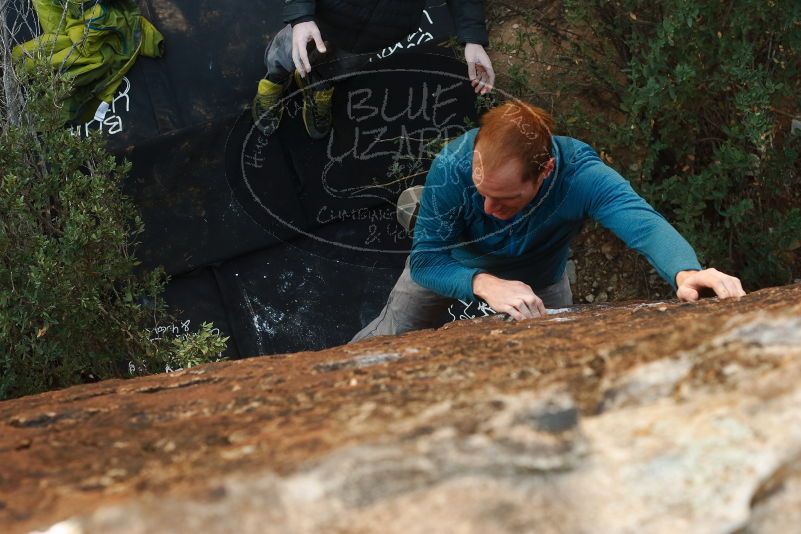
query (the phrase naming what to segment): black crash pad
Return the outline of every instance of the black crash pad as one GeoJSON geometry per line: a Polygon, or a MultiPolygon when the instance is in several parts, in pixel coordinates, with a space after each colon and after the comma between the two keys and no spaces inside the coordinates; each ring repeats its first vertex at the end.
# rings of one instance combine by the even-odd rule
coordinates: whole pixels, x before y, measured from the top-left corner
{"type": "Polygon", "coordinates": [[[356,332],[379,313],[402,268],[402,264],[392,268],[366,266],[351,262],[349,252],[340,248],[341,257],[337,259],[327,256],[315,254],[316,241],[301,244],[299,240],[294,243],[268,249],[226,262],[219,270],[218,282],[238,348],[243,355],[271,354],[319,349],[348,342],[356,332]]]}
{"type": "Polygon", "coordinates": [[[140,58],[127,76],[106,119],[74,126],[74,130],[102,129],[112,151],[131,160],[134,169],[123,187],[140,209],[146,228],[137,253],[147,268],[162,264],[172,277],[166,296],[182,328],[196,329],[202,321],[211,321],[232,338],[226,355],[235,357],[319,348],[345,342],[380,310],[405,261],[411,241],[395,221],[395,199],[403,188],[423,182],[430,160],[420,152],[427,142],[460,135],[476,117],[475,98],[465,77],[466,69],[451,49],[436,46],[453,32],[446,4],[435,1],[421,16],[420,26],[409,38],[370,55],[370,60],[358,74],[338,81],[334,101],[334,130],[329,139],[310,141],[302,126],[300,95],[290,93],[281,129],[267,140],[252,128],[248,108],[259,79],[264,75],[263,52],[271,37],[282,28],[280,1],[140,0],[141,12],[165,35],[166,55],[160,59],[140,58]]]}

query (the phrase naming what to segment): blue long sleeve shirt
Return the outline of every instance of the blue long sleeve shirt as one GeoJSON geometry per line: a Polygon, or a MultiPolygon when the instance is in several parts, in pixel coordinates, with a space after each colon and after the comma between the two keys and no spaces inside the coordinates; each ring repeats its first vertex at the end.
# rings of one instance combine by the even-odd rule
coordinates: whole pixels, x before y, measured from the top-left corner
{"type": "Polygon", "coordinates": [[[701,269],[695,253],[687,241],[657,212],[631,188],[630,184],[613,169],[605,165],[590,146],[573,138],[554,136],[552,146],[555,167],[532,201],[510,220],[503,221],[486,214],[483,209],[484,201],[472,181],[472,158],[477,129],[473,129],[449,143],[435,159],[428,173],[415,228],[410,261],[412,279],[420,285],[440,294],[463,300],[473,300],[472,281],[476,274],[486,272],[507,279],[525,282],[536,290],[554,283],[562,276],[568,257],[568,248],[587,218],[592,218],[613,232],[631,248],[644,255],[662,277],[675,288],[675,276],[680,271],[701,269]]]}

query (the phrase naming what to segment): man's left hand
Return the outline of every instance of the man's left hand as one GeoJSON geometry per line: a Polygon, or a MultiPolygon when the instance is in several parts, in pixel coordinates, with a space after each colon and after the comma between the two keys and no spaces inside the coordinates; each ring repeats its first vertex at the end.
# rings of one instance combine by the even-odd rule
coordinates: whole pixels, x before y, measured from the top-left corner
{"type": "Polygon", "coordinates": [[[465,57],[468,67],[468,75],[476,93],[483,95],[488,93],[492,90],[495,79],[495,74],[490,60],[482,45],[468,42],[465,46],[465,57]]]}
{"type": "Polygon", "coordinates": [[[677,291],[676,293],[678,298],[683,301],[697,301],[700,297],[701,291],[705,289],[710,289],[714,291],[716,296],[721,299],[744,296],[746,294],[739,279],[721,272],[713,268],[709,268],[701,271],[681,271],[676,276],[677,291]]]}

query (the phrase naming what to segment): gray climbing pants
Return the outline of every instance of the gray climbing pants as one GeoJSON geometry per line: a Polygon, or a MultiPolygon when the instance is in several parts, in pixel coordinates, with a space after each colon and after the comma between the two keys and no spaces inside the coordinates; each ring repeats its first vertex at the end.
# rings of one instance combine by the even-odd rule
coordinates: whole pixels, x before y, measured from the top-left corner
{"type": "Polygon", "coordinates": [[[283,84],[287,82],[292,73],[295,69],[292,57],[292,29],[291,25],[287,25],[274,37],[265,51],[264,58],[264,62],[267,69],[267,79],[274,83],[283,84]]]}
{"type": "MultiPolygon", "coordinates": [[[[415,330],[440,327],[444,324],[443,320],[450,305],[456,303],[454,299],[440,295],[419,285],[411,277],[408,258],[406,265],[398,280],[390,293],[387,303],[377,317],[355,335],[351,342],[382,335],[395,335],[415,330]]],[[[559,280],[554,284],[541,288],[534,288],[535,294],[541,298],[546,308],[560,308],[572,306],[572,295],[566,271],[559,280]]]]}

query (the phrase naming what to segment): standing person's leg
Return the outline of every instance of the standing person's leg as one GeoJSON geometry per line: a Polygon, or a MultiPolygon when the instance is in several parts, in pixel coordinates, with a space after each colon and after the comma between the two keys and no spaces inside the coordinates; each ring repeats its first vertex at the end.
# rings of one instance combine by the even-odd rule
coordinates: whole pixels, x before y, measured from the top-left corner
{"type": "Polygon", "coordinates": [[[569,307],[573,305],[572,294],[566,270],[559,280],[555,283],[540,289],[534,289],[534,293],[539,296],[546,308],[555,309],[569,307]]]}
{"type": "Polygon", "coordinates": [[[326,41],[326,54],[321,54],[317,49],[314,42],[308,43],[307,48],[311,71],[305,77],[301,77],[299,71],[295,70],[294,77],[297,86],[302,90],[303,104],[302,116],[307,133],[313,139],[322,139],[328,136],[332,125],[332,104],[334,89],[334,75],[338,63],[334,50],[335,46],[331,43],[326,41]]]}
{"type": "Polygon", "coordinates": [[[252,105],[252,114],[255,126],[265,135],[270,135],[278,128],[283,114],[284,104],[282,100],[284,92],[290,81],[294,66],[292,58],[292,25],[287,25],[274,37],[265,51],[264,58],[267,74],[264,79],[260,80],[255,98],[252,105]]]}
{"type": "Polygon", "coordinates": [[[265,50],[264,57],[264,62],[267,69],[266,79],[274,83],[281,84],[285,84],[290,78],[292,73],[295,69],[292,57],[292,29],[291,25],[287,25],[280,31],[275,36],[265,50]]]}
{"type": "Polygon", "coordinates": [[[357,341],[378,335],[395,335],[414,330],[439,327],[444,324],[444,316],[449,305],[453,303],[453,299],[447,298],[422,287],[411,279],[409,263],[408,258],[406,265],[390,294],[386,305],[376,318],[355,335],[351,342],[357,341]]]}

